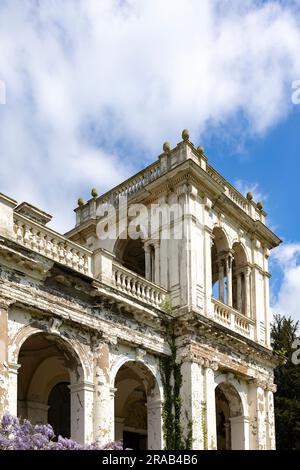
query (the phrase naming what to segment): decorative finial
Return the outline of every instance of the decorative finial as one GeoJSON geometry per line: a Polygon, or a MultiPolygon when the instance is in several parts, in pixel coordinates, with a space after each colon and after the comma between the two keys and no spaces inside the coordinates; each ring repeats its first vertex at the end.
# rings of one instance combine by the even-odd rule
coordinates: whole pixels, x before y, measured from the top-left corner
{"type": "Polygon", "coordinates": [[[98,194],[96,188],[92,188],[91,193],[92,197],[95,198],[99,195],[98,194]]]}
{"type": "Polygon", "coordinates": [[[202,157],[204,154],[204,147],[200,145],[200,146],[197,147],[198,154],[199,153],[202,157]]]}
{"type": "Polygon", "coordinates": [[[257,203],[257,209],[261,211],[263,209],[263,205],[261,201],[260,201],[258,202],[257,203]]]}
{"type": "Polygon", "coordinates": [[[84,202],[83,198],[80,197],[78,200],[78,206],[80,207],[84,206],[84,202]]]}
{"type": "Polygon", "coordinates": [[[171,150],[170,144],[169,142],[165,142],[163,145],[163,149],[164,153],[169,154],[171,150]]]}
{"type": "Polygon", "coordinates": [[[248,201],[252,201],[253,199],[253,193],[252,192],[248,192],[246,196],[246,197],[248,201]]]}
{"type": "Polygon", "coordinates": [[[189,131],[186,129],[185,128],[182,132],[182,137],[183,141],[188,141],[189,139],[189,131]]]}

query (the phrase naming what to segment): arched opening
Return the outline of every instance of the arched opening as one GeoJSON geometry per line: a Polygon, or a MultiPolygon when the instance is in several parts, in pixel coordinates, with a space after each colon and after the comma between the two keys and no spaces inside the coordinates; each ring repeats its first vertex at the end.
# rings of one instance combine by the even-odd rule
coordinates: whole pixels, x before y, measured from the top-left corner
{"type": "Polygon", "coordinates": [[[157,383],[154,377],[147,367],[141,363],[133,361],[129,361],[120,367],[115,379],[115,440],[123,439],[123,447],[137,450],[152,449],[157,450],[161,449],[161,405],[157,383]]]}
{"type": "Polygon", "coordinates": [[[213,297],[219,300],[224,303],[228,303],[228,271],[227,256],[229,251],[229,247],[227,239],[222,229],[216,226],[213,231],[213,243],[211,249],[212,280],[212,293],[213,297]]]}
{"type": "MultiPolygon", "coordinates": [[[[57,335],[44,333],[35,333],[25,340],[20,349],[18,359],[20,366],[18,373],[17,413],[20,417],[29,419],[33,424],[49,422],[53,427],[56,436],[72,437],[83,442],[83,428],[78,430],[71,423],[71,416],[76,419],[76,397],[71,394],[71,388],[82,380],[82,370],[76,354],[65,341],[61,340],[57,335]]],[[[81,427],[82,423],[77,420],[76,427],[81,427]]]]}
{"type": "Polygon", "coordinates": [[[250,271],[247,264],[247,258],[244,249],[240,243],[234,243],[232,251],[233,251],[232,274],[233,303],[233,307],[240,312],[250,317],[251,305],[251,282],[250,271]]]}
{"type": "Polygon", "coordinates": [[[135,272],[141,276],[145,277],[145,254],[143,242],[141,238],[136,239],[118,240],[115,250],[117,261],[125,267],[135,272]]]}
{"type": "Polygon", "coordinates": [[[216,414],[216,424],[217,446],[217,450],[236,450],[245,448],[245,435],[243,409],[242,402],[238,392],[231,384],[225,383],[221,383],[216,387],[215,392],[216,414]]]}

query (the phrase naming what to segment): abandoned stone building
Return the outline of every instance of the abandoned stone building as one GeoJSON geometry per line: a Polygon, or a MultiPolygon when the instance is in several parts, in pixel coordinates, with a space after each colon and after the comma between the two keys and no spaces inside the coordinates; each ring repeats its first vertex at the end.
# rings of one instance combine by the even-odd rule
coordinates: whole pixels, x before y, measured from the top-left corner
{"type": "MultiPolygon", "coordinates": [[[[165,142],[163,152],[154,163],[100,197],[94,189],[88,202],[78,199],[75,227],[63,236],[48,227],[51,216],[26,202],[19,203],[5,195],[0,196],[0,414],[5,410],[35,422],[50,422],[56,433],[86,443],[97,441],[102,444],[123,438],[125,446],[138,449],[164,449],[168,424],[162,410],[166,407],[168,380],[164,365],[174,349],[180,373],[180,421],[183,440],[189,434],[192,449],[275,449],[273,394],[276,390],[273,380],[273,372],[277,359],[270,346],[269,289],[268,259],[270,251],[281,242],[266,226],[262,205],[254,201],[252,195],[243,196],[209,165],[202,147],[194,148],[185,129],[182,134],[182,141],[173,148],[165,142]],[[131,221],[130,211],[137,203],[139,208],[138,236],[128,236],[127,223],[131,221]],[[148,217],[154,205],[158,212],[168,213],[150,230],[148,217]],[[120,210],[126,199],[129,211],[120,210]],[[107,236],[100,236],[101,229],[107,236]]],[[[171,373],[171,389],[175,395],[174,378],[171,373]]]]}

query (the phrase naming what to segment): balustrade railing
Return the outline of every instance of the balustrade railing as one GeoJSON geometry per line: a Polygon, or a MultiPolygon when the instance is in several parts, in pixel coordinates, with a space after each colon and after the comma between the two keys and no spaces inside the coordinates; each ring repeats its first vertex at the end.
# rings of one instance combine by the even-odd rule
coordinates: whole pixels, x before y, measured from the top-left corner
{"type": "Polygon", "coordinates": [[[112,203],[113,205],[117,206],[121,197],[126,197],[128,198],[141,190],[148,184],[157,179],[160,175],[160,164],[158,160],[144,170],[137,174],[102,196],[97,200],[98,204],[108,203],[112,203]]]}
{"type": "Polygon", "coordinates": [[[156,285],[131,271],[116,263],[113,263],[113,282],[116,288],[121,291],[137,299],[147,303],[156,308],[160,308],[165,300],[167,294],[166,290],[156,285]]]}
{"type": "Polygon", "coordinates": [[[63,236],[52,230],[35,222],[20,214],[14,213],[14,229],[16,241],[22,245],[53,260],[61,263],[75,270],[88,275],[92,275],[91,268],[92,252],[89,250],[69,240],[63,236]]]}
{"type": "Polygon", "coordinates": [[[213,298],[212,301],[214,308],[214,320],[223,325],[233,330],[238,332],[243,335],[252,339],[254,339],[254,326],[255,322],[251,319],[242,314],[234,309],[213,298]]]}

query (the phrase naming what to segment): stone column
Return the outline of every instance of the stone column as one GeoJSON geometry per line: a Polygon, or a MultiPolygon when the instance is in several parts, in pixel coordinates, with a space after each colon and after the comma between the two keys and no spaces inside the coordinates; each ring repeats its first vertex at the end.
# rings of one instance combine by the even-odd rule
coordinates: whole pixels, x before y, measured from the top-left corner
{"type": "Polygon", "coordinates": [[[213,316],[212,293],[212,250],[214,235],[213,237],[212,226],[211,212],[213,204],[212,200],[205,196],[202,201],[203,203],[203,230],[204,242],[203,246],[204,254],[203,252],[204,268],[204,284],[205,306],[206,312],[208,316],[213,316]]]}
{"type": "Polygon", "coordinates": [[[145,257],[145,276],[147,280],[151,281],[151,261],[152,263],[151,256],[151,248],[149,243],[145,243],[144,245],[145,257]]]}
{"type": "Polygon", "coordinates": [[[273,393],[275,393],[277,389],[276,385],[274,384],[268,384],[265,393],[265,400],[267,408],[267,417],[266,421],[267,427],[267,449],[270,450],[275,450],[276,448],[275,435],[275,426],[274,403],[274,397],[273,393]]]}
{"type": "Polygon", "coordinates": [[[162,450],[163,448],[162,418],[162,404],[161,400],[156,397],[148,396],[147,399],[147,418],[148,440],[148,450],[162,450]]]}
{"type": "Polygon", "coordinates": [[[233,303],[232,296],[232,257],[231,253],[229,253],[226,255],[225,264],[226,268],[227,284],[227,305],[231,307],[232,307],[233,303]]]}
{"type": "MultiPolygon", "coordinates": [[[[206,420],[207,414],[205,408],[205,384],[203,368],[201,364],[193,361],[191,354],[191,359],[185,358],[181,368],[182,376],[182,385],[180,394],[182,401],[182,427],[184,436],[187,436],[189,424],[192,424],[193,437],[193,441],[192,445],[193,449],[201,450],[205,448],[205,439],[206,429],[206,420]]],[[[201,362],[204,363],[203,359],[201,362]]]]}
{"type": "Polygon", "coordinates": [[[97,440],[100,444],[102,446],[114,440],[115,429],[114,428],[114,397],[115,389],[110,387],[110,379],[109,375],[110,361],[110,345],[115,343],[117,340],[106,338],[96,349],[94,355],[94,383],[95,387],[94,396],[94,440],[97,440]]]}
{"type": "Polygon", "coordinates": [[[8,370],[9,372],[9,378],[8,399],[8,409],[11,415],[17,416],[17,408],[18,386],[18,369],[20,368],[20,364],[14,363],[10,363],[8,364],[9,368],[8,370]]]}
{"type": "Polygon", "coordinates": [[[266,409],[265,394],[266,382],[261,380],[253,379],[249,384],[249,390],[248,397],[249,405],[250,427],[250,450],[264,450],[267,448],[266,435],[266,409]]]}
{"type": "Polygon", "coordinates": [[[224,270],[223,259],[219,260],[219,300],[224,303],[224,270]]]}
{"type": "Polygon", "coordinates": [[[241,272],[237,272],[237,309],[241,314],[242,312],[242,306],[243,305],[242,298],[242,283],[241,272]]]}
{"type": "Polygon", "coordinates": [[[249,450],[249,418],[245,416],[239,416],[230,418],[231,428],[231,450],[249,450]]]}
{"type": "Polygon", "coordinates": [[[244,272],[245,278],[245,315],[250,318],[251,314],[251,286],[250,281],[251,269],[250,267],[246,267],[244,272]]]}
{"type": "Polygon", "coordinates": [[[160,242],[159,240],[155,240],[154,244],[155,254],[155,265],[154,278],[153,282],[154,282],[158,285],[160,285],[160,242]]]}
{"type": "Polygon", "coordinates": [[[93,402],[94,384],[90,382],[85,381],[83,382],[74,382],[70,384],[71,406],[71,438],[80,443],[88,443],[93,440],[92,429],[92,418],[93,402]]]}
{"type": "Polygon", "coordinates": [[[9,382],[8,359],[8,306],[4,303],[0,303],[0,420],[4,411],[8,409],[8,392],[9,382]]]}
{"type": "Polygon", "coordinates": [[[213,362],[207,362],[205,370],[205,390],[206,412],[206,430],[207,450],[217,450],[217,441],[216,418],[216,414],[215,391],[215,372],[218,368],[217,364],[213,362]]]}

